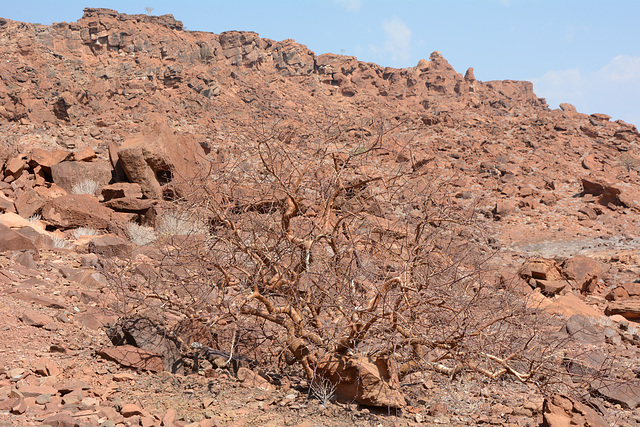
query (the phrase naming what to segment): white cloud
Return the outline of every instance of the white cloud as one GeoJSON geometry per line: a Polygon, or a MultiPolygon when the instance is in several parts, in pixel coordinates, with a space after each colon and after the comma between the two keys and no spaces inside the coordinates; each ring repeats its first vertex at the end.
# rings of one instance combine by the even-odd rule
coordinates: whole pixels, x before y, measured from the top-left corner
{"type": "Polygon", "coordinates": [[[615,119],[621,118],[626,121],[640,126],[640,103],[636,100],[640,99],[640,57],[624,55],[619,55],[596,71],[588,72],[583,71],[579,68],[549,71],[539,78],[531,79],[534,84],[534,90],[538,96],[545,97],[551,108],[556,108],[559,103],[565,102],[573,104],[580,112],[589,113],[599,112],[609,114],[615,119]]]}
{"type": "Polygon", "coordinates": [[[333,0],[334,3],[350,11],[354,11],[355,12],[359,11],[364,1],[360,0],[333,0]]]}
{"type": "Polygon", "coordinates": [[[410,28],[405,24],[403,20],[397,17],[393,17],[392,19],[383,21],[382,27],[385,35],[385,40],[382,48],[374,45],[370,45],[370,50],[378,54],[389,55],[393,64],[398,65],[409,60],[411,49],[411,41],[412,33],[410,28]]]}

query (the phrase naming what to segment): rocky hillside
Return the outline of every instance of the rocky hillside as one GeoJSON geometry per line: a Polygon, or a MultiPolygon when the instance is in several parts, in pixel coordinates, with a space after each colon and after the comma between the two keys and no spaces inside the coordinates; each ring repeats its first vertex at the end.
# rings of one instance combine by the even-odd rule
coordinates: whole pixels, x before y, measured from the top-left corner
{"type": "MultiPolygon", "coordinates": [[[[640,317],[639,253],[640,195],[637,127],[603,114],[583,114],[567,103],[552,111],[527,81],[476,81],[472,68],[459,74],[438,51],[408,69],[394,69],[335,54],[317,55],[293,40],[273,41],[249,32],[211,33],[188,31],[173,16],[125,15],[112,10],[87,8],[80,21],[45,26],[0,19],[0,218],[1,250],[0,333],[6,349],[0,351],[0,423],[67,425],[230,425],[303,424],[302,416],[313,424],[394,423],[528,425],[637,425],[640,387],[633,367],[640,359],[637,321],[640,317]],[[423,276],[442,288],[416,291],[406,308],[414,319],[473,309],[499,312],[512,304],[503,291],[511,290],[524,311],[507,344],[478,332],[486,349],[459,348],[452,329],[436,339],[427,332],[406,332],[395,319],[395,339],[430,340],[419,371],[414,365],[417,349],[397,368],[386,359],[349,359],[362,352],[361,340],[373,323],[360,320],[363,311],[384,313],[380,292],[415,292],[411,286],[394,288],[411,257],[428,247],[423,276]],[[316,326],[347,300],[354,304],[350,337],[331,347],[334,359],[313,355],[336,337],[316,326]],[[319,306],[315,321],[295,323],[294,308],[286,308],[293,323],[284,322],[268,307],[291,297],[287,292],[317,299],[299,307],[306,317],[319,306]],[[526,346],[511,354],[485,356],[492,344],[502,352],[528,334],[557,338],[552,358],[526,346]],[[297,287],[303,278],[314,282],[346,280],[356,296],[338,295],[323,307],[325,293],[297,287]],[[202,307],[232,307],[244,297],[243,312],[263,319],[253,325],[202,307]],[[196,295],[190,285],[206,274],[231,290],[196,295]],[[203,240],[225,256],[209,255],[207,267],[191,270],[203,240]],[[549,376],[553,370],[564,387],[536,387],[534,363],[549,376]],[[347,369],[334,361],[348,362],[370,381],[366,387],[345,380],[347,369]],[[345,257],[334,270],[313,271],[313,262],[326,266],[331,252],[345,257]],[[323,401],[312,378],[319,369],[328,383],[323,401]],[[511,389],[481,384],[491,371],[511,389]],[[267,323],[283,326],[290,336],[280,343],[267,323]],[[295,268],[278,264],[298,250],[302,260],[295,268]],[[126,322],[134,315],[154,322],[152,328],[126,322]],[[206,357],[200,366],[191,360],[204,343],[206,357]],[[261,263],[273,272],[250,274],[250,267],[261,263]],[[470,374],[468,387],[447,378],[470,374]],[[420,243],[422,230],[429,230],[434,240],[420,243]],[[158,289],[173,280],[184,288],[158,289]],[[532,309],[547,323],[534,325],[532,309]],[[178,372],[172,365],[177,362],[191,364],[178,372]],[[136,308],[116,324],[131,303],[136,308]],[[472,287],[463,281],[482,274],[472,287]],[[228,246],[210,243],[213,234],[228,246]],[[168,329],[177,344],[167,344],[168,329]],[[429,307],[418,316],[414,306],[429,307]],[[460,256],[462,246],[474,257],[460,256]],[[307,347],[293,347],[299,337],[307,347]],[[531,351],[530,371],[523,371],[531,351]],[[466,301],[470,286],[476,295],[466,301]]],[[[381,328],[366,351],[388,357],[389,330],[381,328]]],[[[482,324],[485,313],[446,327],[465,329],[482,324]]],[[[333,317],[336,329],[345,316],[333,317]]]]}

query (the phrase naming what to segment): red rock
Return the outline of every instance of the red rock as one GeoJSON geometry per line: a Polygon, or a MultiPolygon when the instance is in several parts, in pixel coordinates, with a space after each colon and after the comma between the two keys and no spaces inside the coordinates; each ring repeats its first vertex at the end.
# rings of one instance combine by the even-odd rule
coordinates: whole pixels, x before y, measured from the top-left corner
{"type": "Polygon", "coordinates": [[[583,291],[584,292],[592,292],[595,288],[596,284],[602,273],[602,266],[597,260],[584,256],[575,256],[566,260],[562,265],[562,272],[565,277],[574,283],[574,287],[583,291]]]}
{"type": "Polygon", "coordinates": [[[26,402],[24,398],[19,398],[14,404],[11,409],[10,412],[14,414],[21,414],[25,413],[28,407],[26,402]]]}
{"type": "Polygon", "coordinates": [[[66,413],[59,413],[46,418],[43,421],[43,425],[48,425],[52,427],[77,427],[77,421],[70,414],[66,413]]]}
{"type": "Polygon", "coordinates": [[[58,150],[52,151],[36,148],[31,151],[30,156],[29,163],[32,168],[35,168],[36,166],[40,166],[44,168],[50,173],[51,167],[64,161],[70,154],[69,152],[62,150],[58,150]]]}
{"type": "Polygon", "coordinates": [[[39,253],[34,244],[25,236],[11,229],[3,224],[0,224],[0,252],[9,251],[22,251],[26,250],[31,251],[37,256],[39,253]]]}
{"type": "Polygon", "coordinates": [[[46,200],[41,196],[33,189],[29,189],[17,197],[14,202],[17,213],[24,218],[28,218],[37,213],[42,207],[45,204],[46,200]]]}
{"type": "Polygon", "coordinates": [[[125,417],[128,418],[137,415],[143,415],[143,411],[142,410],[139,406],[134,404],[129,403],[124,405],[123,405],[121,411],[120,409],[120,413],[125,417]]]}
{"type": "Polygon", "coordinates": [[[137,369],[146,370],[154,372],[159,372],[164,371],[165,365],[162,356],[156,353],[129,345],[124,345],[122,346],[103,348],[97,351],[99,355],[109,360],[112,360],[124,366],[131,367],[137,369]]]}
{"type": "Polygon", "coordinates": [[[139,135],[124,142],[117,152],[121,164],[130,181],[139,184],[144,195],[148,198],[161,198],[163,193],[162,186],[170,182],[179,187],[203,173],[203,166],[204,153],[193,137],[175,135],[172,131],[165,126],[159,125],[152,133],[139,135]]]}
{"type": "Polygon", "coordinates": [[[73,159],[74,161],[83,162],[88,162],[96,159],[98,157],[93,149],[89,147],[86,147],[82,149],[73,153],[73,159]]]}
{"type": "Polygon", "coordinates": [[[259,388],[265,390],[269,390],[273,391],[276,390],[276,387],[268,381],[250,369],[244,367],[240,367],[237,373],[237,377],[245,386],[255,388],[259,388]]]}
{"type": "Polygon", "coordinates": [[[46,203],[42,209],[42,217],[50,223],[60,228],[65,229],[83,227],[98,229],[106,229],[111,219],[112,211],[100,204],[96,198],[89,195],[81,194],[76,194],[59,197],[46,203]]]}
{"type": "Polygon", "coordinates": [[[141,199],[143,194],[140,185],[136,183],[119,182],[113,184],[107,185],[102,188],[102,194],[106,202],[113,199],[127,198],[136,199],[141,199]]]}
{"type": "Polygon", "coordinates": [[[611,301],[606,305],[605,314],[609,316],[614,315],[621,315],[630,320],[636,320],[640,319],[640,298],[629,298],[621,300],[611,301]]]}
{"type": "Polygon", "coordinates": [[[534,258],[526,261],[520,269],[520,276],[527,280],[530,278],[548,281],[562,281],[564,280],[561,273],[560,268],[554,260],[542,258],[534,258]]]}
{"type": "Polygon", "coordinates": [[[165,426],[172,426],[178,418],[178,416],[177,411],[173,408],[169,408],[162,419],[162,425],[165,426]]]}
{"type": "Polygon", "coordinates": [[[53,319],[46,315],[42,313],[36,311],[30,310],[25,310],[20,316],[20,320],[25,324],[30,326],[43,327],[52,323],[53,323],[53,319]]]}
{"type": "Polygon", "coordinates": [[[89,252],[98,254],[107,257],[126,257],[131,255],[132,247],[130,243],[119,237],[114,235],[104,235],[93,238],[89,243],[88,248],[89,252]]]}
{"type": "Polygon", "coordinates": [[[53,182],[69,193],[73,192],[75,186],[83,181],[89,180],[95,182],[98,190],[109,183],[112,178],[112,170],[111,165],[106,161],[84,162],[76,162],[66,161],[53,166],[51,170],[53,182]]]}
{"type": "Polygon", "coordinates": [[[593,409],[569,397],[556,394],[544,400],[543,407],[543,425],[546,427],[563,427],[567,426],[596,427],[608,427],[607,422],[593,409]]]}
{"type": "Polygon", "coordinates": [[[55,376],[59,374],[60,370],[58,366],[55,362],[48,358],[44,357],[39,359],[35,361],[34,366],[34,372],[39,375],[44,376],[55,376]]]}
{"type": "Polygon", "coordinates": [[[25,398],[30,397],[36,397],[43,394],[53,395],[57,393],[57,389],[49,386],[24,385],[24,386],[19,387],[19,391],[22,393],[25,398]]]}
{"type": "Polygon", "coordinates": [[[336,385],[336,394],[341,397],[350,401],[354,400],[365,405],[378,406],[388,408],[403,408],[406,404],[405,399],[399,389],[399,384],[395,384],[394,380],[388,376],[389,370],[382,367],[381,360],[373,361],[363,355],[359,357],[351,356],[330,356],[326,357],[318,363],[317,372],[322,377],[336,385]]]}
{"type": "MultiPolygon", "coordinates": [[[[24,156],[16,156],[11,158],[5,163],[4,172],[5,177],[11,177],[12,181],[20,177],[20,176],[27,166],[25,161],[24,156]]],[[[10,182],[6,180],[6,178],[5,181],[10,182]]]]}

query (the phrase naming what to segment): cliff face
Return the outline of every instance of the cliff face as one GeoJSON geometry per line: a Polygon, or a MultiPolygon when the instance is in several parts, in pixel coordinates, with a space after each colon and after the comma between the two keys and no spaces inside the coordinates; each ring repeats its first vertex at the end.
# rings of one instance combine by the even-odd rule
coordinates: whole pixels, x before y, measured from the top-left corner
{"type": "Polygon", "coordinates": [[[358,61],[354,58],[332,54],[316,55],[303,45],[287,40],[278,42],[261,38],[253,32],[227,32],[220,34],[184,31],[182,23],[170,16],[125,15],[112,10],[87,8],[78,22],[45,26],[0,19],[0,52],[5,59],[0,65],[0,120],[36,124],[49,123],[55,125],[92,123],[99,119],[107,123],[125,119],[138,119],[150,112],[159,112],[169,119],[194,121],[219,115],[221,110],[239,108],[250,104],[258,110],[299,111],[312,115],[317,111],[330,110],[366,115],[384,113],[437,114],[469,108],[495,110],[494,114],[502,114],[510,110],[545,110],[545,103],[534,95],[531,83],[510,81],[480,82],[474,79],[472,69],[463,78],[437,51],[413,68],[395,69],[358,61]]]}

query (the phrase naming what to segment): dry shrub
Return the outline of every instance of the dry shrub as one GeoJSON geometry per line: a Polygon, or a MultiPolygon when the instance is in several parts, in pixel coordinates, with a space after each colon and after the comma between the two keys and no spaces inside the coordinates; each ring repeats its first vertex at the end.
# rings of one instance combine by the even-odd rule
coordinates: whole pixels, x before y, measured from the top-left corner
{"type": "Polygon", "coordinates": [[[486,263],[492,254],[483,243],[483,231],[476,225],[474,206],[464,206],[452,198],[442,171],[413,162],[414,154],[400,156],[397,141],[403,135],[396,129],[386,129],[383,124],[356,140],[335,123],[331,123],[300,142],[279,138],[283,133],[277,125],[266,131],[260,129],[249,136],[258,144],[233,162],[221,164],[185,198],[176,202],[176,208],[209,228],[196,227],[186,236],[167,235],[158,242],[165,254],[151,279],[125,286],[130,303],[156,302],[148,308],[169,309],[212,328],[217,334],[233,329],[233,344],[224,344],[238,352],[254,352],[249,356],[284,368],[296,362],[310,379],[315,378],[319,362],[328,357],[362,354],[386,360],[391,376],[400,380],[415,372],[434,371],[451,376],[468,371],[495,378],[507,375],[526,382],[545,365],[551,354],[542,347],[534,311],[507,287],[494,286],[487,280],[486,263]]]}

